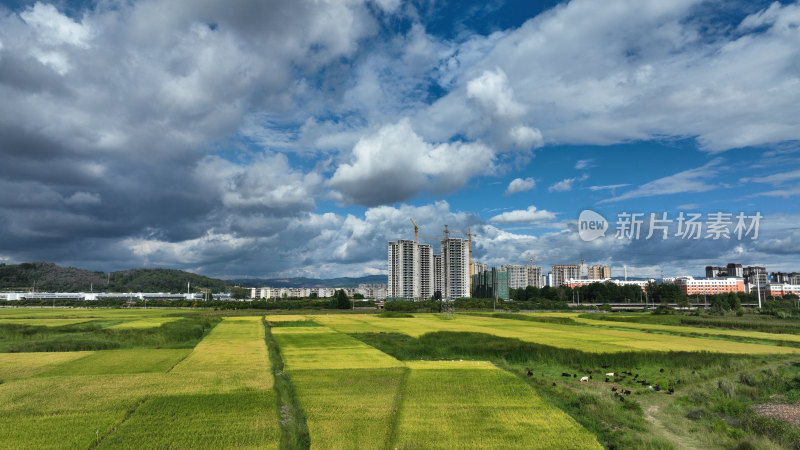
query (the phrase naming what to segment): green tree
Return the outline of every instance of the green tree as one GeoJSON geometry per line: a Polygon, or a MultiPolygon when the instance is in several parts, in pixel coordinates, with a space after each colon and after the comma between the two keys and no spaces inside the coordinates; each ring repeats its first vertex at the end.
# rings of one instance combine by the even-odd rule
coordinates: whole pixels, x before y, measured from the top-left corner
{"type": "Polygon", "coordinates": [[[737,310],[741,308],[741,302],[739,298],[735,293],[731,292],[728,295],[727,302],[728,300],[729,309],[733,310],[737,310]]]}
{"type": "Polygon", "coordinates": [[[333,300],[333,306],[338,309],[350,309],[351,305],[349,298],[344,290],[337,290],[334,295],[333,300]]]}

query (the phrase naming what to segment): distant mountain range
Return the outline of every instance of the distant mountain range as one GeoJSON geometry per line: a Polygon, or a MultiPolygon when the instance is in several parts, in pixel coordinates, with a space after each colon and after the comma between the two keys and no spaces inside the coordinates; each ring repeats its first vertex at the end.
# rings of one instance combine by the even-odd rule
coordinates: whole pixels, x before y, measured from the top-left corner
{"type": "Polygon", "coordinates": [[[199,289],[210,289],[214,292],[229,291],[233,286],[254,287],[329,287],[334,288],[356,286],[362,283],[387,283],[387,275],[375,275],[356,278],[347,277],[330,279],[296,278],[264,279],[256,278],[232,280],[222,280],[175,269],[141,268],[107,273],[89,271],[71,267],[64,267],[48,262],[31,262],[18,264],[0,264],[0,290],[64,292],[161,292],[186,292],[188,283],[195,292],[199,289]]]}
{"type": "Polygon", "coordinates": [[[332,288],[353,287],[363,283],[370,284],[387,284],[387,275],[370,275],[361,277],[345,277],[326,279],[319,279],[302,277],[267,279],[256,278],[246,279],[234,279],[228,280],[240,286],[249,287],[275,287],[279,288],[300,287],[328,287],[332,288]]]}

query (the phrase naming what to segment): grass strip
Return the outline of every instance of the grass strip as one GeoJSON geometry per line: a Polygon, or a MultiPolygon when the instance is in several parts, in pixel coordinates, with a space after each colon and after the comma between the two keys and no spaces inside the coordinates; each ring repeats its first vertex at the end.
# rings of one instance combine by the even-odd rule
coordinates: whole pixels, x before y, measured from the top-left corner
{"type": "Polygon", "coordinates": [[[268,349],[272,372],[274,380],[273,388],[276,392],[279,422],[281,429],[281,448],[288,449],[310,449],[310,436],[307,425],[305,414],[299,404],[292,381],[289,376],[284,370],[284,365],[279,345],[272,335],[270,325],[265,318],[261,318],[265,329],[265,339],[268,349]]]}

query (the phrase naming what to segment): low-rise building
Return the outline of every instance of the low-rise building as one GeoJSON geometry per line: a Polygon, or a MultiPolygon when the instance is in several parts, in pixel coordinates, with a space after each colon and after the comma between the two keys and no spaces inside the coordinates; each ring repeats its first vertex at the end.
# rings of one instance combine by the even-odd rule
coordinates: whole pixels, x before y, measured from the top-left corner
{"type": "Polygon", "coordinates": [[[684,294],[689,295],[709,295],[729,293],[745,292],[745,284],[743,279],[737,277],[715,278],[696,279],[690,276],[685,276],[675,278],[675,284],[679,286],[684,294]]]}
{"type": "Polygon", "coordinates": [[[370,299],[385,300],[387,297],[387,284],[365,284],[363,283],[358,285],[356,292],[357,292],[364,296],[365,299],[370,299]]]}
{"type": "Polygon", "coordinates": [[[792,294],[800,296],[800,285],[795,285],[779,283],[768,283],[767,285],[761,286],[761,291],[762,295],[774,297],[781,297],[792,294]]]}
{"type": "Polygon", "coordinates": [[[631,285],[637,286],[644,291],[650,282],[655,282],[655,279],[641,280],[619,280],[607,278],[597,279],[571,279],[566,281],[565,285],[573,289],[578,287],[585,286],[595,283],[608,283],[615,284],[620,286],[631,285]]]}

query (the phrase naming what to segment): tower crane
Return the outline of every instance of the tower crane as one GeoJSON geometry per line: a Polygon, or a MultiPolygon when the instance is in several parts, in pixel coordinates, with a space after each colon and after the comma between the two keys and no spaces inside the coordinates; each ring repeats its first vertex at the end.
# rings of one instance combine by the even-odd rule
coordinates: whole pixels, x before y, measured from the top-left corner
{"type": "Polygon", "coordinates": [[[409,218],[414,227],[414,239],[415,243],[418,243],[418,238],[420,237],[428,239],[440,240],[443,238],[440,236],[431,236],[427,235],[419,234],[419,227],[417,223],[415,222],[413,218],[409,218]]]}

